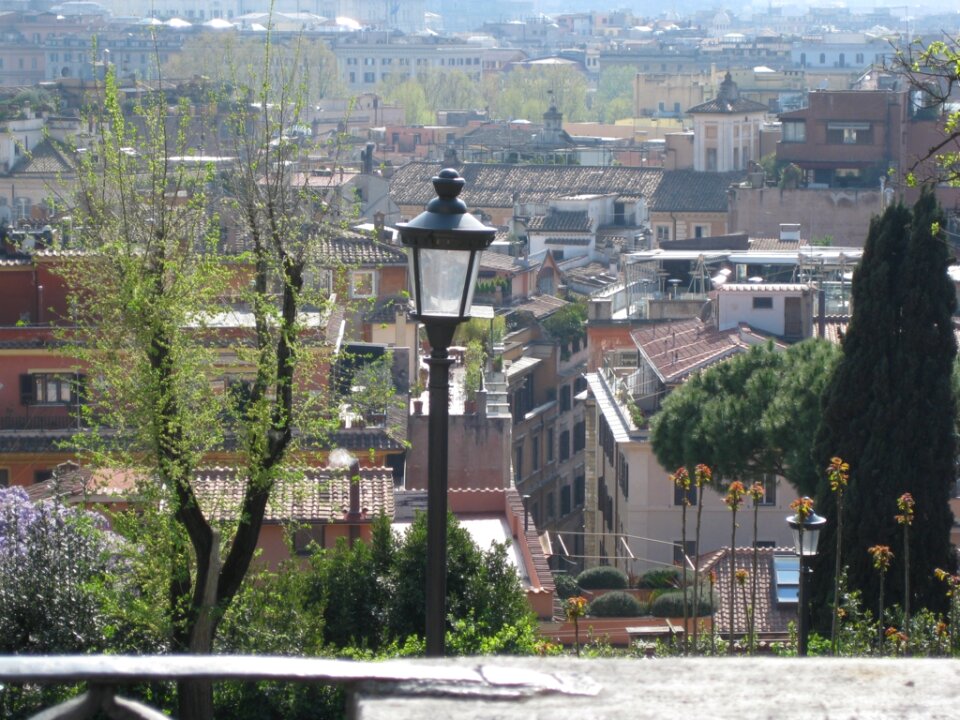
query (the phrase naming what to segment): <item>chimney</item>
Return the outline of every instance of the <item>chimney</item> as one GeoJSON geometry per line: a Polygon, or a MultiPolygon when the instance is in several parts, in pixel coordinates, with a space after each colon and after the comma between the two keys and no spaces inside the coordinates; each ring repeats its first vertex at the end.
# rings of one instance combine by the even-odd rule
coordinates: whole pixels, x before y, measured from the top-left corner
{"type": "Polygon", "coordinates": [[[826,332],[826,290],[821,288],[818,292],[818,335],[821,339],[825,338],[826,332]]]}
{"type": "Polygon", "coordinates": [[[375,146],[371,141],[366,144],[366,149],[361,154],[363,162],[363,174],[370,175],[373,173],[373,157],[375,146]]]}
{"type": "Polygon", "coordinates": [[[358,460],[354,460],[349,469],[349,510],[347,514],[347,521],[359,521],[362,517],[360,503],[360,469],[358,460]]]}
{"type": "Polygon", "coordinates": [[[780,234],[779,239],[782,241],[800,241],[800,231],[801,225],[798,223],[780,223],[780,234]]]}

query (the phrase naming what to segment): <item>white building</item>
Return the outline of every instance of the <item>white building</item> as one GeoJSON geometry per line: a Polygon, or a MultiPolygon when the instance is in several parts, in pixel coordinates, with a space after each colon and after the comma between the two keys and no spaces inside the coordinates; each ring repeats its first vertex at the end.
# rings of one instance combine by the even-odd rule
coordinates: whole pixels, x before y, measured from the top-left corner
{"type": "Polygon", "coordinates": [[[724,172],[744,170],[750,161],[760,161],[760,132],[765,120],[768,108],[763,104],[741,97],[737,86],[728,71],[715,98],[690,108],[687,112],[693,117],[694,131],[694,170],[701,172],[724,172]]]}

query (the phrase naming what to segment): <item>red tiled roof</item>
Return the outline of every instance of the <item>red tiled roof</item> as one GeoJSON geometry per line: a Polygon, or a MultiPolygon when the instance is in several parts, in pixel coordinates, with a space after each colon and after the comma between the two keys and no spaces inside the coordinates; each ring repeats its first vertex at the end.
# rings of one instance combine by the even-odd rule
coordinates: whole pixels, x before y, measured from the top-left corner
{"type": "Polygon", "coordinates": [[[692,372],[708,367],[734,354],[747,351],[749,345],[740,338],[740,328],[720,331],[696,318],[686,320],[648,325],[633,331],[631,335],[638,348],[651,367],[665,384],[673,384],[681,381],[692,372]]]}
{"type": "Polygon", "coordinates": [[[318,244],[319,264],[323,266],[340,265],[353,266],[407,265],[407,254],[402,248],[385,244],[363,235],[349,232],[343,232],[333,237],[321,238],[318,244]]]}
{"type": "MultiPolygon", "coordinates": [[[[344,521],[349,508],[350,479],[346,474],[326,468],[305,468],[299,481],[279,482],[272,492],[264,518],[265,522],[276,523],[292,520],[311,523],[344,521]]],[[[242,500],[245,485],[238,477],[235,468],[212,468],[199,472],[194,486],[199,502],[207,512],[220,519],[234,518],[242,500]]],[[[392,469],[381,467],[377,468],[362,468],[360,474],[360,506],[366,518],[372,518],[382,512],[392,518],[394,511],[394,491],[392,469]]]]}
{"type": "Polygon", "coordinates": [[[547,317],[570,303],[551,295],[539,295],[526,299],[526,300],[511,307],[511,310],[518,311],[524,311],[532,313],[538,320],[547,317]]]}
{"type": "MultiPolygon", "coordinates": [[[[759,548],[758,553],[756,606],[754,610],[755,628],[758,635],[786,635],[789,623],[797,621],[797,603],[777,603],[773,563],[774,554],[795,556],[793,548],[759,548]]],[[[725,547],[700,559],[700,567],[705,577],[709,577],[711,571],[716,572],[716,582],[713,589],[713,596],[715,608],[713,619],[714,626],[718,633],[727,634],[729,627],[730,615],[729,594],[731,577],[730,568],[730,549],[725,547]]],[[[743,591],[739,586],[734,588],[733,618],[735,635],[745,634],[748,628],[743,591]]],[[[753,548],[736,548],[735,559],[735,568],[753,574],[753,548]]],[[[747,603],[751,603],[752,577],[748,577],[745,587],[747,603]]]]}

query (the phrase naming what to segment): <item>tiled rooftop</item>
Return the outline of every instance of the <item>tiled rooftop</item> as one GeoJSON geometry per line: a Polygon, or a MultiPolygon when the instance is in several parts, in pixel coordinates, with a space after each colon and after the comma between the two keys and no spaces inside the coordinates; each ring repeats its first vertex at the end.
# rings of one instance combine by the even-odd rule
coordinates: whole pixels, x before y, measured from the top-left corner
{"type": "Polygon", "coordinates": [[[25,161],[18,166],[14,172],[19,175],[56,175],[74,172],[74,164],[67,154],[61,150],[55,142],[49,139],[44,139],[31,150],[27,152],[25,161]]]}
{"type": "Polygon", "coordinates": [[[512,306],[510,310],[517,311],[525,311],[533,314],[536,319],[540,320],[552,314],[561,308],[569,304],[568,302],[551,295],[540,295],[531,297],[520,303],[512,306]]]}
{"type": "Polygon", "coordinates": [[[322,238],[318,244],[317,254],[321,265],[330,266],[346,265],[351,266],[407,265],[407,254],[402,248],[388,245],[363,235],[349,232],[343,232],[333,237],[322,238]]]}
{"type": "MultiPolygon", "coordinates": [[[[660,182],[664,174],[662,170],[655,168],[575,166],[527,166],[507,164],[468,163],[456,168],[467,183],[461,196],[469,207],[513,207],[515,192],[521,201],[543,200],[586,193],[621,194],[650,197],[660,182]]],[[[422,207],[435,196],[431,180],[444,166],[436,163],[412,162],[398,169],[391,180],[390,189],[391,198],[398,204],[422,207]]]]}
{"type": "Polygon", "coordinates": [[[743,172],[712,173],[689,170],[663,171],[663,177],[650,197],[649,205],[651,212],[728,212],[728,190],[732,184],[741,182],[746,176],[743,172]]]}
{"type": "MultiPolygon", "coordinates": [[[[777,603],[775,597],[773,559],[774,555],[795,555],[794,548],[758,548],[757,583],[756,607],[754,611],[756,632],[762,634],[787,635],[789,623],[797,621],[797,603],[777,603]]],[[[700,566],[705,576],[714,570],[717,578],[713,593],[715,602],[714,625],[718,633],[724,634],[728,631],[730,618],[729,593],[731,579],[730,568],[730,551],[727,547],[701,558],[700,566]]],[[[733,613],[735,635],[746,633],[748,626],[742,592],[739,588],[735,588],[734,608],[733,613]]],[[[753,573],[753,548],[737,548],[735,555],[735,567],[753,573]]],[[[748,601],[751,596],[751,579],[745,585],[748,601]]]]}
{"type": "Polygon", "coordinates": [[[680,382],[692,372],[712,365],[732,355],[746,351],[749,346],[741,340],[739,329],[735,328],[723,331],[716,330],[714,326],[694,319],[652,324],[633,331],[632,336],[640,351],[664,384],[672,384],[680,382]]]}
{"type": "Polygon", "coordinates": [[[592,228],[592,222],[586,211],[553,211],[545,215],[532,216],[528,223],[528,230],[551,232],[589,232],[592,228]]]}
{"type": "MultiPolygon", "coordinates": [[[[350,478],[346,473],[336,472],[328,468],[304,468],[302,480],[278,483],[274,489],[264,517],[265,522],[280,522],[291,520],[306,522],[334,522],[343,521],[349,509],[350,478]]],[[[238,477],[236,470],[229,468],[212,468],[199,472],[194,485],[199,503],[215,517],[222,519],[234,518],[241,504],[245,485],[238,477]]],[[[382,512],[392,518],[394,510],[392,469],[382,468],[360,468],[360,507],[367,517],[372,517],[382,512]]]]}
{"type": "Polygon", "coordinates": [[[528,268],[528,264],[523,258],[510,256],[503,253],[487,250],[481,255],[480,266],[480,270],[490,270],[514,273],[524,270],[528,268]]]}

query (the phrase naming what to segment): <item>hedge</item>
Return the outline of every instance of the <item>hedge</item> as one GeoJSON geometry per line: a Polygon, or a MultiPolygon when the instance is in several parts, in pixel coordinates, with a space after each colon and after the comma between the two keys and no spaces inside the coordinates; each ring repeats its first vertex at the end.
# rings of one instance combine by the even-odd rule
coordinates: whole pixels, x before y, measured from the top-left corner
{"type": "Polygon", "coordinates": [[[575,579],[569,575],[563,573],[559,573],[554,576],[554,580],[557,594],[561,599],[565,599],[579,595],[581,590],[575,579]]]}
{"type": "Polygon", "coordinates": [[[639,579],[637,583],[637,588],[649,588],[653,589],[662,588],[679,588],[682,582],[680,569],[671,567],[672,568],[661,568],[650,570],[643,574],[639,579]]]}
{"type": "Polygon", "coordinates": [[[601,566],[585,570],[575,579],[580,588],[587,589],[626,589],[628,586],[628,577],[623,571],[609,566],[601,566]]]}
{"type": "MultiPolygon", "coordinates": [[[[678,590],[660,594],[651,604],[651,615],[658,617],[683,617],[683,592],[678,590]]],[[[687,611],[700,617],[712,614],[712,608],[708,598],[701,597],[698,611],[694,611],[692,605],[693,593],[688,591],[687,595],[690,606],[687,611]]]]}
{"type": "Polygon", "coordinates": [[[596,617],[634,617],[648,614],[649,608],[630,594],[622,591],[614,591],[603,595],[589,604],[587,611],[588,615],[596,617]]]}

